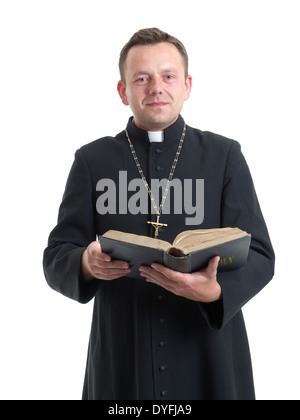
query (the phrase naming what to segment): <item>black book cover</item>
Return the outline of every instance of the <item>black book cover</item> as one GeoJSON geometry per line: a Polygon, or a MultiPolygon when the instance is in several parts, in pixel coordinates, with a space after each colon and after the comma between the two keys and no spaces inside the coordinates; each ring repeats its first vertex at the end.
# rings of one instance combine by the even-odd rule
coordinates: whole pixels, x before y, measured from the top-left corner
{"type": "Polygon", "coordinates": [[[140,265],[149,266],[154,262],[162,264],[174,270],[186,273],[198,271],[206,267],[210,259],[216,256],[220,256],[218,271],[224,271],[238,269],[246,263],[248,255],[251,239],[251,234],[246,236],[192,252],[184,256],[175,256],[162,249],[159,249],[123,241],[102,236],[99,237],[102,252],[110,255],[112,259],[125,261],[129,263],[131,271],[127,276],[133,278],[142,278],[139,273],[139,269],[140,265]]]}

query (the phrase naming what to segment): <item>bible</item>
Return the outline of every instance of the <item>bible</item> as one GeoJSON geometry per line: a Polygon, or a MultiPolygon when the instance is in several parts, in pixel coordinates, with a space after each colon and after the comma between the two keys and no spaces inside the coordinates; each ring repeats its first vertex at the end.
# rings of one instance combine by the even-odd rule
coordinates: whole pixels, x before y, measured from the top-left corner
{"type": "Polygon", "coordinates": [[[172,244],[159,239],[113,230],[109,230],[104,235],[99,235],[99,239],[102,251],[111,256],[112,259],[126,261],[130,264],[131,272],[126,276],[134,278],[140,278],[139,269],[140,265],[149,266],[154,262],[162,264],[174,270],[185,273],[189,273],[202,270],[208,265],[209,260],[216,256],[220,257],[218,271],[233,270],[242,267],[247,261],[251,238],[250,234],[237,228],[219,228],[215,229],[202,229],[185,231],[176,236],[172,244]]]}

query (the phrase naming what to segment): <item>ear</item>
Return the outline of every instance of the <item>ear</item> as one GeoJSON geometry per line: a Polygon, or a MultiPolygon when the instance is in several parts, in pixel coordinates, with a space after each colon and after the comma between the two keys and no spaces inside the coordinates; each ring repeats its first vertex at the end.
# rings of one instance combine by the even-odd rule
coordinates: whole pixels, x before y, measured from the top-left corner
{"type": "Polygon", "coordinates": [[[185,83],[186,91],[185,97],[185,101],[189,99],[192,87],[192,76],[188,75],[185,83]]]}
{"type": "Polygon", "coordinates": [[[126,87],[122,81],[120,80],[118,83],[117,88],[119,95],[124,105],[129,105],[126,94],[126,87]]]}

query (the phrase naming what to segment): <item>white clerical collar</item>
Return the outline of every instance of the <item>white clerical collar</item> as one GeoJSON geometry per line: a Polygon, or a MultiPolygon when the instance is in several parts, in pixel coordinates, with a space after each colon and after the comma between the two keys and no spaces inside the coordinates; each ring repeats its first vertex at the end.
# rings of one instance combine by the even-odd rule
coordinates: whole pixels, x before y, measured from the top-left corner
{"type": "Polygon", "coordinates": [[[151,143],[154,142],[163,142],[164,140],[164,132],[162,131],[148,131],[148,134],[149,140],[151,143]]]}

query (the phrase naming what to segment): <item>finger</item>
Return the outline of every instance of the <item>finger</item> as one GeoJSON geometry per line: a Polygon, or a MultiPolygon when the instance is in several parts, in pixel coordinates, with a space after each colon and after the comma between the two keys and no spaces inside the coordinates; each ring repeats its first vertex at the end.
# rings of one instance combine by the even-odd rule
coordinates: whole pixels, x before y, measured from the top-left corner
{"type": "Polygon", "coordinates": [[[157,279],[161,277],[162,279],[163,275],[162,274],[152,268],[148,267],[145,267],[143,266],[139,268],[141,276],[149,278],[157,279]]]}
{"type": "Polygon", "coordinates": [[[173,270],[163,265],[155,263],[154,262],[151,266],[156,272],[161,274],[166,277],[170,280],[175,281],[175,282],[182,281],[183,273],[173,270]]]}
{"type": "Polygon", "coordinates": [[[95,270],[94,274],[95,278],[105,280],[113,280],[118,278],[123,277],[128,274],[129,274],[131,270],[129,269],[125,270],[109,269],[104,269],[99,271],[95,270]]]}
{"type": "Polygon", "coordinates": [[[93,264],[90,264],[94,267],[98,269],[105,269],[110,270],[117,269],[121,270],[124,269],[126,270],[130,268],[128,262],[117,260],[112,260],[109,262],[104,261],[99,259],[95,259],[93,264]]]}
{"type": "Polygon", "coordinates": [[[168,290],[169,290],[173,289],[174,283],[173,281],[169,279],[161,273],[151,268],[147,267],[141,267],[140,269],[140,273],[142,277],[145,277],[147,282],[155,283],[156,284],[168,290]]]}
{"type": "Polygon", "coordinates": [[[142,266],[138,269],[140,270],[140,274],[142,277],[146,277],[147,279],[156,278],[159,276],[159,273],[158,273],[153,269],[149,267],[146,267],[142,266]]]}
{"type": "Polygon", "coordinates": [[[146,279],[146,282],[154,284],[163,288],[168,291],[173,292],[171,293],[177,294],[176,285],[178,284],[159,273],[158,273],[153,270],[153,275],[151,274],[145,275],[146,279]]]}

